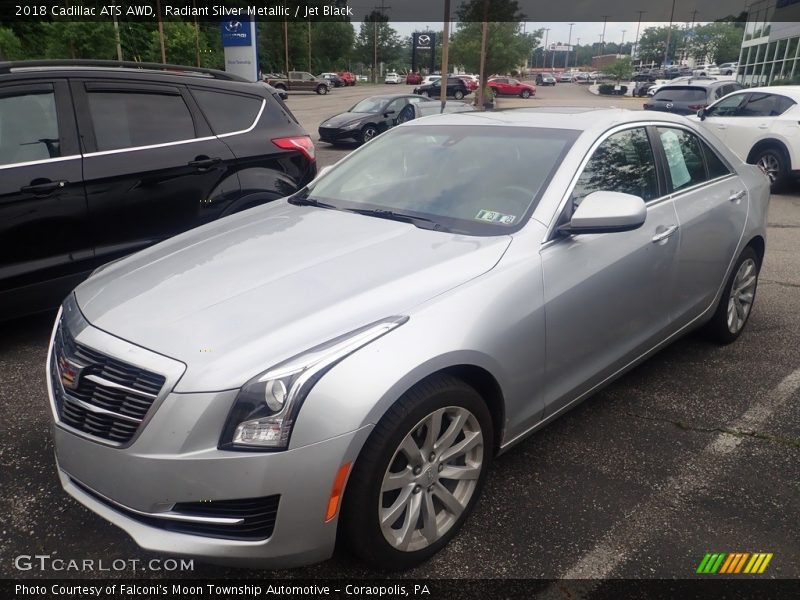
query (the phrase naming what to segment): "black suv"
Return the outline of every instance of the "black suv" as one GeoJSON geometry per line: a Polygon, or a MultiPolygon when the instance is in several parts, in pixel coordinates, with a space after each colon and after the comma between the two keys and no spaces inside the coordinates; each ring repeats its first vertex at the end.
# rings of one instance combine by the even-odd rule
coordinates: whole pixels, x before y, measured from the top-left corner
{"type": "MultiPolygon", "coordinates": [[[[448,77],[447,81],[446,96],[460,100],[470,93],[468,88],[463,80],[457,77],[448,77]]],[[[413,93],[427,97],[438,98],[441,94],[441,79],[432,83],[415,87],[413,93]]]]}
{"type": "Polygon", "coordinates": [[[110,61],[27,61],[0,63],[0,320],[53,307],[95,267],[207,222],[293,193],[316,176],[315,150],[310,138],[274,90],[262,82],[252,83],[226,72],[180,66],[110,61]]]}

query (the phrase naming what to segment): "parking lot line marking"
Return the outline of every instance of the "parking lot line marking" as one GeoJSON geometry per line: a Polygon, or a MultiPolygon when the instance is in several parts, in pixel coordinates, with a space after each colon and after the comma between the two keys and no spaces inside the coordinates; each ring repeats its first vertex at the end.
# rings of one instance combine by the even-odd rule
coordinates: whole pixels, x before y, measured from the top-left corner
{"type": "MultiPolygon", "coordinates": [[[[719,455],[729,454],[738,447],[744,437],[723,432],[717,435],[696,457],[682,464],[681,473],[670,477],[662,488],[667,491],[638,505],[627,518],[614,524],[597,544],[571,567],[560,575],[559,579],[589,579],[597,582],[585,582],[590,589],[581,590],[588,594],[640,547],[646,543],[655,530],[652,523],[664,523],[671,518],[679,518],[693,493],[708,486],[713,479],[713,464],[719,455]]],[[[758,401],[758,400],[733,423],[724,429],[728,431],[753,431],[760,427],[800,389],[800,367],[788,375],[758,401]]],[[[542,597],[560,597],[558,587],[555,583],[542,597]]],[[[708,562],[716,561],[713,556],[708,562]]]]}

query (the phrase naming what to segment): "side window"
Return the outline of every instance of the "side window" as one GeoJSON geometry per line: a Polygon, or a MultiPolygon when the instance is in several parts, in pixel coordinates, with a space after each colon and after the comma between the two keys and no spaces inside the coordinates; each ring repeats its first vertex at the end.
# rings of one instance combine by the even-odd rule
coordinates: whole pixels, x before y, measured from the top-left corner
{"type": "Polygon", "coordinates": [[[195,135],[194,124],[188,108],[180,95],[149,93],[115,92],[90,92],[88,96],[90,114],[94,128],[98,150],[102,151],[141,146],[192,139],[195,135]]]}
{"type": "Polygon", "coordinates": [[[658,187],[653,153],[646,132],[644,128],[634,128],[611,135],[596,149],[579,178],[572,196],[573,206],[577,207],[586,196],[597,191],[615,191],[641,196],[646,202],[658,197],[658,187]]]}
{"type": "Polygon", "coordinates": [[[793,100],[784,96],[776,96],[776,103],[779,116],[788,110],[797,103],[793,100]]]}
{"type": "Polygon", "coordinates": [[[725,98],[706,110],[706,115],[724,117],[737,116],[748,94],[737,94],[732,96],[725,98]]]}
{"type": "Polygon", "coordinates": [[[672,188],[676,191],[701,183],[707,179],[703,155],[699,142],[696,136],[684,130],[658,127],[658,132],[667,160],[672,188]]]}
{"type": "Polygon", "coordinates": [[[0,164],[4,165],[52,158],[61,156],[54,93],[30,93],[11,96],[0,97],[0,164]]]}
{"type": "Polygon", "coordinates": [[[217,135],[245,130],[252,126],[263,104],[263,99],[251,96],[244,96],[208,90],[192,89],[192,93],[214,132],[217,135]]]}
{"type": "Polygon", "coordinates": [[[701,140],[700,141],[708,172],[709,179],[713,179],[731,174],[730,170],[711,147],[701,140]]]}
{"type": "Polygon", "coordinates": [[[395,118],[400,112],[404,106],[405,106],[406,102],[404,98],[399,98],[390,103],[386,108],[385,112],[389,113],[393,110],[395,118]]]}
{"type": "Polygon", "coordinates": [[[779,115],[776,96],[772,94],[760,93],[753,93],[741,112],[742,116],[755,117],[762,117],[775,116],[779,115]]]}

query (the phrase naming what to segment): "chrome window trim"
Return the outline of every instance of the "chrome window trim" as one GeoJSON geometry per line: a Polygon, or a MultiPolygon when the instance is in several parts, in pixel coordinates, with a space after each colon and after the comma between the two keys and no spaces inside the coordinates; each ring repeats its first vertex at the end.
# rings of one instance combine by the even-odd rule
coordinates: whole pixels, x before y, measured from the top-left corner
{"type": "Polygon", "coordinates": [[[71,155],[60,157],[53,157],[39,160],[11,163],[4,165],[0,165],[0,170],[11,168],[32,166],[36,165],[78,159],[82,158],[80,154],[76,155],[71,155]]]}
{"type": "Polygon", "coordinates": [[[629,129],[644,128],[649,126],[660,127],[669,127],[684,130],[695,135],[708,145],[731,171],[728,175],[705,181],[685,189],[677,191],[658,197],[646,202],[648,210],[652,206],[656,206],[666,201],[728,177],[739,176],[736,171],[725,158],[716,153],[712,145],[697,131],[688,126],[678,123],[650,120],[646,121],[631,122],[617,125],[603,132],[592,145],[584,157],[573,175],[557,208],[551,216],[546,233],[541,243],[542,248],[547,247],[560,239],[554,235],[558,218],[562,213],[573,192],[579,178],[594,153],[601,144],[612,135],[629,129]]]}
{"type": "Polygon", "coordinates": [[[154,149],[217,139],[239,135],[248,133],[254,130],[260,120],[266,105],[266,99],[262,98],[262,104],[253,122],[248,128],[240,130],[217,135],[206,136],[198,138],[194,138],[143,146],[137,146],[87,153],[82,156],[85,158],[117,154],[129,152],[154,149]]]}

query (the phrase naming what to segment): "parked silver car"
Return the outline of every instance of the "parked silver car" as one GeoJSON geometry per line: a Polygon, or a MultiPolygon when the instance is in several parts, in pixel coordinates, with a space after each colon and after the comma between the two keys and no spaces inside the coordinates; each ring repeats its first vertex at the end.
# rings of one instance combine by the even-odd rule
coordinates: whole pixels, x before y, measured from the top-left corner
{"type": "Polygon", "coordinates": [[[448,114],[402,124],[357,150],[296,195],[205,225],[98,270],[64,302],[53,333],[47,368],[59,476],[66,492],[153,551],[266,567],[290,566],[327,559],[338,536],[359,556],[379,568],[406,568],[433,555],[453,538],[476,503],[493,458],[683,334],[702,325],[723,344],[738,338],[751,312],[764,251],[769,182],[757,167],[745,164],[709,134],[682,117],[620,110],[538,109],[526,111],[448,114]]]}

